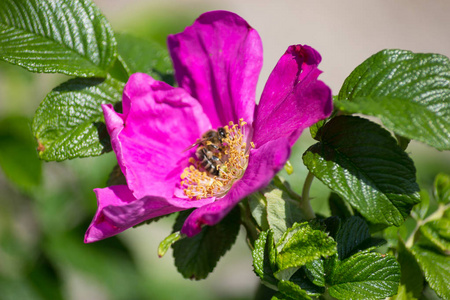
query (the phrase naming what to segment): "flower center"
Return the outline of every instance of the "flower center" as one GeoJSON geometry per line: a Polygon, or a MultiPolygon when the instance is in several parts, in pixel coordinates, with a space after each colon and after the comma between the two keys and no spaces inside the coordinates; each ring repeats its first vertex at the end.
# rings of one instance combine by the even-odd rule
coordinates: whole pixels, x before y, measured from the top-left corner
{"type": "Polygon", "coordinates": [[[218,131],[211,130],[205,133],[196,143],[197,147],[196,154],[197,160],[191,157],[189,161],[191,165],[185,168],[180,177],[181,179],[180,185],[187,197],[193,199],[199,199],[213,197],[219,198],[224,196],[230,189],[235,181],[241,178],[244,174],[248,164],[250,147],[254,147],[253,142],[247,143],[250,136],[249,127],[241,118],[238,125],[231,122],[226,126],[218,128],[218,131]]]}

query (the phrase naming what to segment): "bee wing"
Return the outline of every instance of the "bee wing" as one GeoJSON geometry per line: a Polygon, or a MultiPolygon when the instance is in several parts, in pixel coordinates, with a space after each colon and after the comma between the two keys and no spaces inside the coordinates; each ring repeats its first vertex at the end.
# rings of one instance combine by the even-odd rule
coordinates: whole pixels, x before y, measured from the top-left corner
{"type": "Polygon", "coordinates": [[[204,142],[204,140],[202,139],[197,139],[197,141],[193,144],[189,146],[181,152],[185,152],[191,149],[204,142]]]}

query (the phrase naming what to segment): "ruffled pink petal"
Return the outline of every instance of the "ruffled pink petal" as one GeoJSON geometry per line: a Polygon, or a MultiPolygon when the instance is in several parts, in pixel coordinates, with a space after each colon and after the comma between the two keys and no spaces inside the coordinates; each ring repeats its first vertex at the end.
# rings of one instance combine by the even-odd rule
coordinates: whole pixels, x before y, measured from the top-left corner
{"type": "Polygon", "coordinates": [[[126,178],[128,186],[136,199],[155,195],[167,198],[172,197],[176,184],[180,181],[179,176],[184,168],[188,165],[188,157],[194,149],[190,151],[183,151],[189,146],[193,144],[201,134],[211,128],[210,122],[197,101],[181,88],[174,88],[162,82],[156,81],[148,75],[138,73],[131,76],[124,89],[123,106],[123,113],[116,113],[111,105],[102,105],[108,131],[111,137],[111,142],[122,171],[126,178]],[[166,188],[155,194],[153,183],[165,184],[166,188]]]}
{"type": "Polygon", "coordinates": [[[234,13],[223,11],[213,11],[201,15],[192,26],[186,28],[184,32],[168,36],[168,45],[175,69],[175,73],[178,84],[190,93],[194,98],[198,99],[211,121],[213,128],[226,125],[230,120],[237,124],[240,117],[248,123],[252,123],[255,103],[255,93],[257,81],[262,65],[262,44],[257,31],[250,27],[246,21],[234,13]]]}
{"type": "Polygon", "coordinates": [[[262,94],[261,100],[255,111],[254,132],[253,142],[258,147],[270,141],[283,137],[289,138],[290,145],[293,145],[304,129],[329,116],[332,111],[332,96],[330,88],[321,81],[317,79],[321,72],[317,67],[321,60],[319,53],[309,46],[294,45],[289,47],[286,52],[281,58],[270,75],[262,94]]]}
{"type": "Polygon", "coordinates": [[[94,190],[98,200],[98,210],[85,235],[85,243],[91,243],[117,234],[148,219],[178,211],[183,210],[168,203],[164,198],[156,196],[150,196],[140,199],[136,199],[133,195],[132,191],[125,185],[120,185],[94,190]]]}
{"type": "Polygon", "coordinates": [[[158,184],[152,186],[154,196],[147,196],[137,200],[130,189],[124,185],[113,186],[101,189],[94,189],[98,202],[98,209],[85,235],[85,243],[91,243],[117,234],[129,228],[149,219],[179,211],[205,205],[215,201],[210,198],[196,201],[183,199],[171,198],[167,199],[157,195],[163,194],[165,189],[171,189],[165,184],[158,184]]]}
{"type": "Polygon", "coordinates": [[[192,212],[185,222],[181,232],[190,237],[199,233],[203,225],[216,225],[225,215],[229,213],[236,204],[248,195],[261,189],[268,185],[275,175],[283,166],[289,157],[291,148],[288,139],[284,138],[268,142],[259,148],[251,150],[248,166],[243,177],[235,183],[228,193],[223,198],[219,199],[212,203],[201,207],[192,212]]]}

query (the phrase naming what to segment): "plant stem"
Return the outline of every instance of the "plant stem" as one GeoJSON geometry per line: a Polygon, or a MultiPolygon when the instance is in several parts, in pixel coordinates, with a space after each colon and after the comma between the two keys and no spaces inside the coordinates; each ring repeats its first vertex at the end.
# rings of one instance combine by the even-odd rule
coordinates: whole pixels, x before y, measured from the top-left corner
{"type": "Polygon", "coordinates": [[[406,242],[405,245],[408,249],[411,248],[419,236],[419,228],[426,223],[430,221],[437,220],[441,218],[446,210],[450,207],[450,203],[446,205],[439,205],[438,209],[432,214],[425,219],[423,220],[416,220],[417,223],[416,226],[406,242]]]}
{"type": "Polygon", "coordinates": [[[316,217],[310,203],[309,193],[312,183],[314,176],[311,172],[308,172],[308,174],[306,178],[303,186],[302,195],[300,201],[300,207],[304,216],[306,220],[314,219],[316,217]]]}

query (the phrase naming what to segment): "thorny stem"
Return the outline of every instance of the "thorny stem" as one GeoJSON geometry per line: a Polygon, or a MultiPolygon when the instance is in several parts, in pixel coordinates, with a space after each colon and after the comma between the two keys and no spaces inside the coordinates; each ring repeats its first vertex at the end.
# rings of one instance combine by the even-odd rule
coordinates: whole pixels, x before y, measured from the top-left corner
{"type": "Polygon", "coordinates": [[[311,172],[308,172],[308,174],[306,178],[303,186],[302,195],[300,201],[300,207],[304,216],[306,220],[314,219],[316,217],[310,203],[309,193],[312,183],[314,176],[311,172]]]}
{"type": "Polygon", "coordinates": [[[424,220],[420,220],[420,219],[416,220],[416,226],[411,234],[405,244],[405,246],[409,249],[413,246],[414,242],[418,239],[420,234],[419,229],[421,226],[430,221],[437,220],[441,218],[446,210],[450,207],[450,203],[446,205],[439,205],[438,209],[432,214],[425,219],[424,220]]]}

